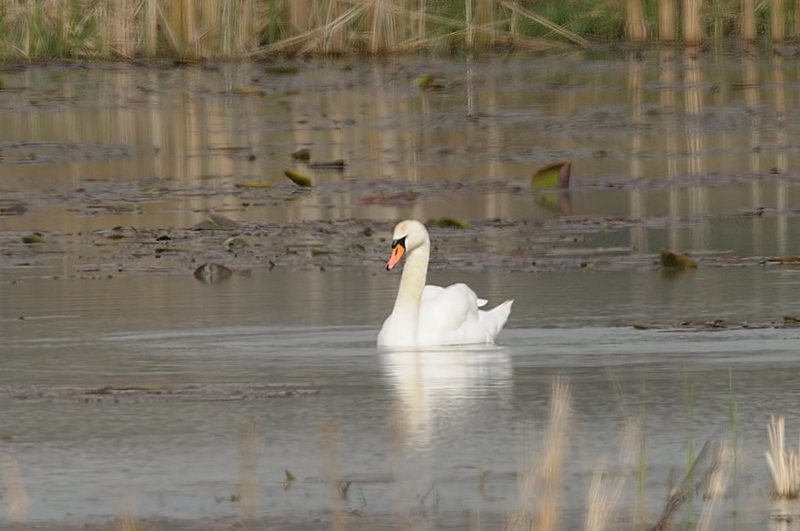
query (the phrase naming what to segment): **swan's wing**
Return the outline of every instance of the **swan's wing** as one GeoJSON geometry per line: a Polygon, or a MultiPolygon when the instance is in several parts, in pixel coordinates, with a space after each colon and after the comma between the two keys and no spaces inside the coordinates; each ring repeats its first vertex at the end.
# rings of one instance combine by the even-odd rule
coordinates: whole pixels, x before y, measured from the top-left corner
{"type": "MultiPolygon", "coordinates": [[[[432,285],[426,285],[423,290],[422,296],[422,300],[434,298],[442,294],[445,290],[453,287],[444,288],[440,286],[432,285]]],[[[479,309],[484,306],[488,303],[488,300],[479,298],[478,299],[476,295],[476,305],[479,309]]],[[[469,287],[464,284],[457,284],[454,286],[461,286],[465,288],[474,294],[474,293],[469,287]]]]}
{"type": "Polygon", "coordinates": [[[425,285],[423,290],[421,299],[423,302],[428,299],[433,299],[442,294],[446,290],[443,287],[434,285],[425,285]]]}
{"type": "Polygon", "coordinates": [[[418,338],[420,345],[446,345],[480,343],[492,342],[492,338],[479,318],[478,299],[474,291],[464,284],[455,284],[444,288],[432,286],[430,290],[426,285],[420,307],[418,338]]]}

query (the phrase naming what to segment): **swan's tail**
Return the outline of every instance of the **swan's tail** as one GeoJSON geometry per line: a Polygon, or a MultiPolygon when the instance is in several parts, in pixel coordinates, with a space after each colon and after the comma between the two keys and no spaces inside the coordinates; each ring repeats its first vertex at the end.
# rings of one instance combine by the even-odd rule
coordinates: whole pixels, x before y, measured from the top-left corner
{"type": "Polygon", "coordinates": [[[489,311],[481,311],[480,314],[481,320],[489,332],[492,338],[497,336],[509,317],[513,302],[513,300],[508,300],[489,311]]]}

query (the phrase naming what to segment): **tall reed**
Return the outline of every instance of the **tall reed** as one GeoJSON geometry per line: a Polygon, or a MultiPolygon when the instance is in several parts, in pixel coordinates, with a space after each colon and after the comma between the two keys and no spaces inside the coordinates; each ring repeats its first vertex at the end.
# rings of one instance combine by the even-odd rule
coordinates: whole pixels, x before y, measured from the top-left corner
{"type": "Polygon", "coordinates": [[[785,11],[784,0],[772,0],[770,8],[771,22],[771,36],[773,43],[780,44],[784,42],[785,38],[785,11]]]}
{"type": "Polygon", "coordinates": [[[496,42],[496,34],[494,24],[494,0],[477,0],[475,19],[479,30],[477,36],[477,44],[480,48],[493,47],[496,42]]]}
{"type": "Polygon", "coordinates": [[[19,527],[23,529],[29,529],[29,524],[28,514],[29,506],[29,498],[23,481],[18,462],[15,457],[10,451],[2,450],[0,453],[0,477],[5,487],[5,502],[10,519],[19,527]]]}
{"type": "Polygon", "coordinates": [[[618,0],[606,2],[566,2],[559,0],[281,0],[57,0],[7,0],[0,3],[0,60],[17,59],[37,60],[52,58],[121,58],[165,56],[191,60],[208,58],[241,59],[279,54],[401,53],[426,48],[486,50],[501,44],[537,50],[594,45],[587,37],[611,39],[623,37],[637,43],[649,39],[650,27],[656,25],[660,42],[673,42],[681,33],[686,44],[695,45],[706,39],[706,27],[712,27],[715,41],[735,32],[746,42],[754,42],[758,35],[757,10],[768,13],[769,36],[778,44],[800,33],[800,0],[709,0],[657,0],[657,21],[648,19],[652,0],[618,0]],[[619,6],[625,9],[624,17],[618,14],[619,6]]]}
{"type": "Polygon", "coordinates": [[[703,28],[703,20],[701,12],[703,3],[702,0],[684,0],[683,7],[683,33],[684,43],[688,45],[699,45],[704,37],[703,28]]]}
{"type": "Polygon", "coordinates": [[[255,422],[251,417],[240,421],[239,430],[240,474],[239,504],[241,511],[242,520],[248,527],[255,522],[258,507],[257,478],[256,470],[258,449],[258,440],[255,422]]]}
{"type": "Polygon", "coordinates": [[[773,481],[773,495],[778,499],[796,499],[800,494],[800,459],[797,448],[785,448],[785,420],[783,416],[776,417],[772,416],[767,427],[768,431],[769,448],[766,454],[766,459],[773,481]]]}
{"type": "Polygon", "coordinates": [[[540,531],[554,531],[558,527],[560,483],[562,479],[568,429],[570,421],[571,391],[566,379],[558,376],[552,384],[549,421],[536,453],[530,444],[530,435],[529,428],[523,425],[521,431],[523,441],[520,448],[519,483],[519,503],[511,517],[508,526],[508,531],[527,531],[533,529],[540,531]]]}
{"type": "Polygon", "coordinates": [[[381,53],[392,51],[392,47],[396,44],[399,33],[392,0],[368,0],[367,17],[367,33],[369,37],[368,49],[370,54],[375,55],[381,53]]]}
{"type": "Polygon", "coordinates": [[[142,53],[147,57],[155,57],[157,53],[158,37],[158,12],[159,14],[158,0],[143,0],[141,24],[142,38],[142,53]]]}
{"type": "Polygon", "coordinates": [[[658,4],[658,19],[659,39],[663,42],[670,43],[675,41],[677,36],[676,27],[677,14],[676,13],[676,0],[660,0],[658,4]]]}
{"type": "Polygon", "coordinates": [[[645,17],[644,6],[642,0],[627,0],[627,31],[628,39],[632,42],[644,42],[647,38],[647,25],[645,17]]]}
{"type": "Polygon", "coordinates": [[[742,0],[741,15],[741,26],[740,31],[741,37],[745,42],[750,43],[755,42],[757,33],[756,32],[755,0],[742,0]]]}

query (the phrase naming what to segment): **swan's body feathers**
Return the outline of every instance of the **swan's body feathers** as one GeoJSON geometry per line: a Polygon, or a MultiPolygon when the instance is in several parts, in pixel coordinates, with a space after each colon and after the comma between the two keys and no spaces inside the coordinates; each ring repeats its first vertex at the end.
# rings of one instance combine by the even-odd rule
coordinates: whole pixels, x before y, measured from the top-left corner
{"type": "Polygon", "coordinates": [[[405,253],[406,261],[394,309],[383,325],[378,337],[378,345],[385,347],[423,347],[480,344],[492,344],[508,318],[513,301],[508,301],[489,311],[479,310],[489,301],[479,298],[466,284],[460,283],[445,287],[425,285],[430,249],[430,243],[427,231],[421,223],[414,221],[405,221],[398,224],[393,235],[393,255],[386,269],[392,269],[405,253]]]}
{"type": "Polygon", "coordinates": [[[495,326],[497,315],[479,309],[482,301],[485,305],[487,301],[479,299],[473,290],[463,283],[458,283],[444,288],[428,285],[423,292],[423,298],[420,306],[419,323],[417,333],[417,346],[438,346],[476,344],[491,344],[508,316],[508,311],[502,320],[499,327],[495,326]]]}

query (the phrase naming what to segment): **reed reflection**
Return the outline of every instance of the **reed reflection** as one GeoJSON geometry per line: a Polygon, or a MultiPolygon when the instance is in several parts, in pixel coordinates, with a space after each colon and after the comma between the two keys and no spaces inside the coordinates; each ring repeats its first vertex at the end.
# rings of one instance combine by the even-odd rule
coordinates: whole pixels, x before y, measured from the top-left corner
{"type": "Polygon", "coordinates": [[[677,249],[681,248],[677,222],[680,216],[680,187],[677,182],[678,174],[677,161],[678,157],[676,109],[676,58],[675,51],[671,48],[666,48],[660,54],[659,58],[660,62],[659,79],[662,89],[659,95],[660,113],[664,120],[667,176],[669,184],[668,203],[668,213],[670,221],[668,236],[668,244],[670,248],[677,249]]]}
{"type": "Polygon", "coordinates": [[[405,443],[407,447],[420,450],[428,447],[445,431],[456,425],[467,422],[476,409],[498,410],[498,402],[508,402],[511,398],[513,370],[510,356],[501,348],[477,349],[466,348],[407,351],[382,351],[381,362],[384,378],[390,389],[404,424],[405,443]]]}
{"type": "MultiPolygon", "coordinates": [[[[629,60],[628,80],[631,108],[631,121],[632,129],[630,137],[630,178],[637,181],[643,177],[643,166],[641,158],[642,147],[643,109],[643,64],[634,57],[629,60]]],[[[643,219],[647,216],[644,200],[643,191],[638,187],[634,187],[630,193],[630,214],[633,219],[643,219]]],[[[638,253],[648,253],[647,230],[642,224],[635,224],[631,229],[631,246],[638,253]]]]}
{"type": "MultiPolygon", "coordinates": [[[[760,171],[761,116],[758,111],[760,100],[755,50],[746,49],[742,57],[742,80],[740,84],[744,93],[744,100],[748,112],[750,132],[749,137],[749,170],[752,175],[757,175],[760,171]]],[[[763,220],[759,217],[753,217],[753,233],[752,242],[754,253],[763,255],[763,220]]],[[[750,205],[753,210],[763,207],[762,188],[760,180],[754,178],[750,183],[750,205]]]]}
{"type": "Polygon", "coordinates": [[[705,140],[704,131],[701,123],[704,109],[702,86],[704,79],[704,71],[703,58],[697,54],[695,49],[687,48],[684,57],[685,64],[684,77],[685,91],[684,95],[686,148],[688,159],[687,173],[689,178],[693,180],[692,185],[688,187],[689,201],[689,215],[695,222],[691,231],[692,239],[691,246],[695,249],[707,249],[707,234],[708,228],[705,220],[708,210],[706,188],[700,183],[699,179],[706,174],[705,161],[705,140]]]}
{"type": "Polygon", "coordinates": [[[786,125],[786,95],[784,73],[784,61],[782,56],[774,55],[772,63],[772,72],[774,92],[774,117],[776,124],[776,148],[777,152],[774,170],[781,176],[778,180],[776,190],[776,209],[778,213],[777,226],[777,240],[778,254],[783,255],[788,254],[787,242],[788,238],[788,220],[787,216],[788,204],[788,183],[785,177],[788,170],[788,133],[786,125]]]}

